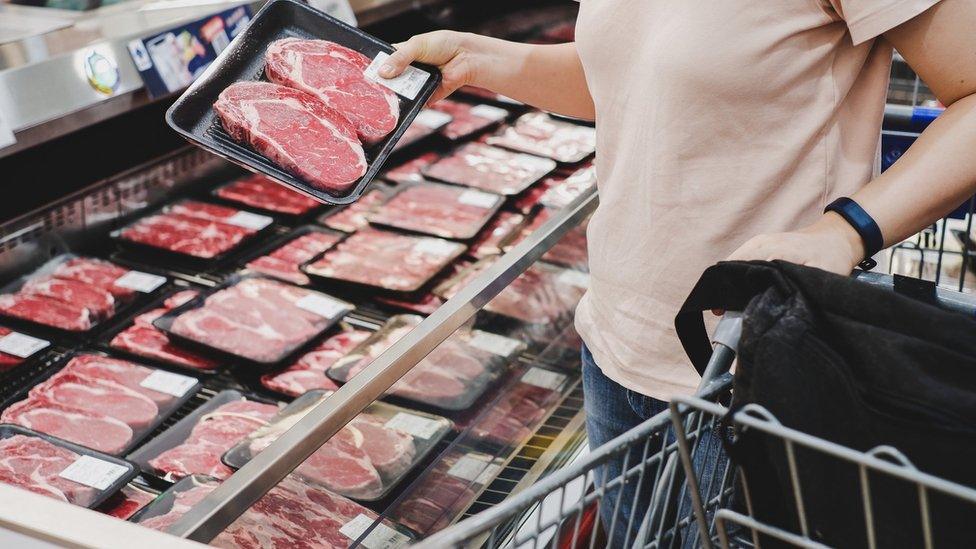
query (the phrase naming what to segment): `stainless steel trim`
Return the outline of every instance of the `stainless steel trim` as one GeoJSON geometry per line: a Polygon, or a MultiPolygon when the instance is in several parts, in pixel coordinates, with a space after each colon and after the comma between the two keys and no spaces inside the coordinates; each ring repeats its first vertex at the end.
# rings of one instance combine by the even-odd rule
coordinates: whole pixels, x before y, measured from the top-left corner
{"type": "Polygon", "coordinates": [[[595,190],[582,196],[541,226],[538,230],[510,251],[407,335],[382,354],[360,373],[319,405],[271,445],[216,489],[169,529],[172,534],[207,543],[221,532],[265,493],[272,488],[369,404],[376,400],[418,362],[472,317],[487,303],[537,260],[564,235],[579,223],[597,207],[598,199],[595,190]]]}

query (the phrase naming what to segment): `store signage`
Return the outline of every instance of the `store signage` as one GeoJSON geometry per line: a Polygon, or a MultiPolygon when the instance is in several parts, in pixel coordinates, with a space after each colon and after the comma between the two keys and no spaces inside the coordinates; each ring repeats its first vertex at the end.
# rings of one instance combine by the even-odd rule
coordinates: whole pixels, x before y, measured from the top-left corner
{"type": "Polygon", "coordinates": [[[128,45],[130,55],[143,80],[149,95],[154,98],[177,92],[185,88],[204,72],[215,59],[246,26],[250,22],[252,15],[249,6],[239,6],[145,38],[131,41],[128,45]]]}
{"type": "Polygon", "coordinates": [[[113,60],[97,51],[91,50],[85,57],[83,62],[86,78],[91,87],[100,92],[107,95],[112,95],[118,88],[120,81],[120,76],[117,64],[113,60]]]}

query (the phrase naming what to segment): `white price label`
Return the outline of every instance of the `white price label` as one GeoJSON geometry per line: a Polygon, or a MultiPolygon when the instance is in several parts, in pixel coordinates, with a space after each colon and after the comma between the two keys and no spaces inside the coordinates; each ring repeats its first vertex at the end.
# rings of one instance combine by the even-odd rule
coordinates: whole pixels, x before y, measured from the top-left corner
{"type": "Polygon", "coordinates": [[[165,283],[167,279],[163,276],[132,270],[115,280],[114,285],[143,293],[151,293],[165,283]]]}
{"type": "Polygon", "coordinates": [[[416,67],[408,66],[400,76],[390,79],[383,78],[378,75],[378,70],[385,62],[390,55],[384,52],[380,52],[366,69],[363,74],[369,79],[378,83],[400,95],[405,97],[411,100],[416,99],[417,95],[429,78],[430,74],[416,67]]]}
{"type": "Polygon", "coordinates": [[[106,490],[120,478],[128,472],[127,468],[121,465],[105,461],[91,456],[83,455],[62,471],[58,476],[99,490],[106,490]]]}
{"type": "Polygon", "coordinates": [[[467,190],[458,196],[458,202],[462,204],[487,209],[493,207],[499,201],[500,197],[497,195],[476,190],[467,190]]]}
{"type": "Polygon", "coordinates": [[[487,119],[494,121],[502,120],[508,116],[509,112],[502,108],[484,104],[480,104],[471,108],[470,113],[474,116],[487,119]]]}
{"type": "Polygon", "coordinates": [[[491,463],[491,457],[481,454],[468,454],[463,456],[448,470],[448,474],[464,480],[476,482],[479,484],[487,484],[496,476],[501,469],[499,464],[491,463]]]}
{"type": "Polygon", "coordinates": [[[348,0],[309,0],[309,5],[343,22],[352,26],[357,26],[358,22],[351,6],[348,0]]]}
{"type": "Polygon", "coordinates": [[[270,217],[249,212],[244,211],[240,211],[235,214],[223,220],[227,223],[253,230],[259,230],[263,229],[272,223],[273,219],[270,217]]]}
{"type": "Polygon", "coordinates": [[[22,358],[26,358],[31,356],[37,352],[50,346],[48,341],[17,332],[12,332],[0,337],[0,352],[22,358]]]}
{"type": "Polygon", "coordinates": [[[534,172],[548,173],[556,168],[556,161],[549,159],[521,153],[517,155],[516,162],[522,166],[534,172]]]}
{"type": "Polygon", "coordinates": [[[469,345],[478,349],[500,356],[510,356],[518,350],[521,345],[521,341],[491,333],[479,331],[474,331],[471,338],[467,341],[469,345]]]}
{"type": "Polygon", "coordinates": [[[197,380],[191,377],[159,370],[155,370],[140,382],[140,387],[171,395],[178,398],[184,396],[192,388],[196,385],[197,380]]]}
{"type": "Polygon", "coordinates": [[[522,376],[521,382],[547,389],[554,390],[560,387],[566,378],[564,374],[547,370],[540,368],[533,367],[522,376]]]}
{"type": "Polygon", "coordinates": [[[322,294],[311,293],[295,301],[295,305],[302,309],[331,320],[343,315],[351,309],[347,303],[322,294]]]}
{"type": "Polygon", "coordinates": [[[453,120],[452,116],[446,113],[432,109],[423,109],[418,113],[413,122],[432,129],[437,129],[449,123],[453,120]]]}
{"type": "Polygon", "coordinates": [[[403,412],[399,412],[385,423],[385,427],[391,429],[403,432],[419,438],[427,440],[434,436],[441,428],[441,423],[432,419],[403,412]]]}
{"type": "Polygon", "coordinates": [[[457,251],[458,245],[450,241],[433,238],[424,238],[418,242],[414,247],[414,251],[427,255],[434,255],[442,257],[446,257],[451,255],[457,251]]]}
{"type": "MultiPolygon", "coordinates": [[[[409,541],[409,537],[380,522],[360,543],[368,549],[391,549],[403,546],[409,541]]],[[[340,528],[339,532],[351,540],[358,540],[369,527],[376,521],[363,514],[360,514],[340,528]]]]}
{"type": "Polygon", "coordinates": [[[589,275],[586,273],[569,269],[571,270],[566,270],[559,275],[558,279],[561,283],[574,286],[580,288],[585,289],[589,287],[589,275]]]}

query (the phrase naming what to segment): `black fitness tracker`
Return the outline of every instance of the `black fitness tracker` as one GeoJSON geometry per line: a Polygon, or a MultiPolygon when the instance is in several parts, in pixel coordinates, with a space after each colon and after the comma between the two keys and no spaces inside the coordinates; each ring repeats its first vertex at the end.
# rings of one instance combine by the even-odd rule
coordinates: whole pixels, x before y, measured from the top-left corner
{"type": "Polygon", "coordinates": [[[833,211],[845,219],[861,237],[865,248],[865,258],[858,266],[865,270],[869,270],[876,266],[876,262],[871,257],[884,248],[884,239],[880,228],[873,218],[855,201],[847,197],[841,197],[832,202],[825,208],[824,213],[833,211]]]}

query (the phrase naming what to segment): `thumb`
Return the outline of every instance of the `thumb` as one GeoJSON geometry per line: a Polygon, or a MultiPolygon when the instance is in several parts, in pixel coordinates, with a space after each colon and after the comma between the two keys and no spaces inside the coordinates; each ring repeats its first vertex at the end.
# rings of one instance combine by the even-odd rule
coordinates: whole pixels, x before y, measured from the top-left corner
{"type": "Polygon", "coordinates": [[[405,42],[393,45],[396,49],[379,69],[378,73],[381,78],[393,78],[400,75],[408,65],[417,59],[421,50],[420,37],[415,37],[405,42]]]}

